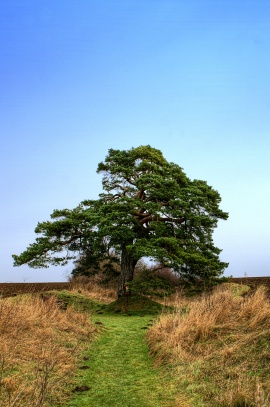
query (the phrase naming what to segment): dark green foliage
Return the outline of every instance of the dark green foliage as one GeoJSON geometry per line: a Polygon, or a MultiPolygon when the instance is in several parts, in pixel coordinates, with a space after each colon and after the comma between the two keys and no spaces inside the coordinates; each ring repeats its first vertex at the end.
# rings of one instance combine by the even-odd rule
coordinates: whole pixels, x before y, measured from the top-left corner
{"type": "Polygon", "coordinates": [[[159,275],[155,273],[150,269],[144,269],[139,275],[135,277],[133,281],[128,283],[129,290],[133,293],[137,293],[145,295],[156,295],[162,297],[171,295],[175,291],[175,287],[172,281],[171,281],[163,275],[159,275]]]}
{"type": "Polygon", "coordinates": [[[110,149],[107,157],[98,166],[98,172],[103,174],[102,186],[104,191],[97,200],[85,200],[73,210],[55,210],[51,216],[51,221],[39,223],[35,231],[41,236],[20,255],[14,255],[14,265],[18,266],[26,263],[31,267],[46,267],[50,264],[63,265],[71,260],[75,260],[74,275],[84,274],[89,275],[97,272],[101,269],[110,276],[117,274],[117,263],[120,262],[119,293],[122,294],[126,283],[132,281],[136,263],[143,257],[148,257],[174,270],[184,280],[195,280],[199,278],[205,281],[221,275],[227,264],[219,260],[220,249],[214,246],[212,235],[219,219],[227,219],[228,215],[219,208],[221,199],[219,194],[204,181],[198,180],[191,181],[177,164],[167,162],[160,151],[149,146],[142,146],[123,151],[110,149]]]}
{"type": "Polygon", "coordinates": [[[185,295],[190,296],[192,296],[200,294],[207,291],[208,293],[213,291],[214,287],[215,287],[220,284],[228,282],[229,280],[228,278],[223,276],[219,277],[215,276],[209,276],[209,278],[197,277],[199,278],[187,278],[183,281],[182,282],[182,287],[183,287],[185,291],[185,295]]]}

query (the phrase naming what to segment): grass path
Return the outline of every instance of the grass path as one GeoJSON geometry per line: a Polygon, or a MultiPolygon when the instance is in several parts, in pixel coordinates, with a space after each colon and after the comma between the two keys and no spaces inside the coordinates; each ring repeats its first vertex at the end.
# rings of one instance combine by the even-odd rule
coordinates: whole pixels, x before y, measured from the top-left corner
{"type": "Polygon", "coordinates": [[[87,386],[91,388],[87,391],[76,394],[69,403],[69,407],[81,406],[102,407],[158,407],[187,406],[183,403],[175,402],[175,388],[171,385],[168,377],[153,367],[153,362],[149,355],[148,349],[145,339],[146,328],[150,321],[152,316],[100,315],[94,319],[104,324],[104,330],[92,345],[86,356],[88,360],[82,363],[90,368],[81,369],[81,374],[78,378],[78,386],[87,386]]]}

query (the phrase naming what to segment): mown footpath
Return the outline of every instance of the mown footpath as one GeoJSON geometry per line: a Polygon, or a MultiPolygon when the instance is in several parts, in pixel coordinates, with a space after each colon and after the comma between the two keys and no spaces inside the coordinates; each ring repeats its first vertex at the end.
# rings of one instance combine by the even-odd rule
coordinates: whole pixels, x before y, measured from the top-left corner
{"type": "Polygon", "coordinates": [[[71,407],[79,406],[104,407],[158,407],[189,406],[184,400],[180,400],[175,387],[170,380],[169,372],[165,372],[154,367],[145,339],[147,329],[151,326],[158,310],[150,306],[148,310],[137,310],[129,315],[119,309],[105,309],[101,312],[93,314],[92,318],[100,328],[101,332],[84,356],[74,386],[73,392],[74,396],[67,405],[71,407]]]}

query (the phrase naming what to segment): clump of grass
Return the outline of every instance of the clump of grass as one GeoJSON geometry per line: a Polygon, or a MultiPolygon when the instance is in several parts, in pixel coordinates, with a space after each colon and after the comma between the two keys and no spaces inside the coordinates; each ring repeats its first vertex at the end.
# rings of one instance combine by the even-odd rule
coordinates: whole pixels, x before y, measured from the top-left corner
{"type": "Polygon", "coordinates": [[[244,406],[265,407],[270,405],[270,372],[269,368],[270,354],[270,302],[265,288],[261,287],[252,295],[244,297],[235,294],[235,290],[228,287],[218,287],[211,295],[204,295],[199,299],[191,301],[188,307],[178,309],[174,314],[161,316],[157,324],[148,331],[148,340],[152,351],[158,363],[169,363],[174,366],[186,389],[204,400],[205,406],[225,406],[229,407],[244,406]]]}
{"type": "Polygon", "coordinates": [[[96,327],[89,322],[89,316],[75,312],[73,308],[68,308],[65,312],[60,310],[55,297],[51,296],[47,299],[32,295],[25,295],[0,300],[0,405],[4,407],[19,406],[35,407],[56,405],[65,398],[64,389],[76,367],[76,361],[84,346],[94,334],[96,327]]]}

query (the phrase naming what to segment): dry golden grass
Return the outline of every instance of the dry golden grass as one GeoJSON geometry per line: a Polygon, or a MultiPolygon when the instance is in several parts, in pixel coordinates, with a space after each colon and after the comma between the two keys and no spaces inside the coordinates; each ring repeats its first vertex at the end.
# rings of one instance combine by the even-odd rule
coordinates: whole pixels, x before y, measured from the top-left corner
{"type": "Polygon", "coordinates": [[[103,285],[101,285],[99,281],[95,281],[95,278],[80,277],[76,277],[70,281],[71,285],[71,291],[78,292],[94,300],[105,303],[109,303],[117,299],[117,291],[115,287],[110,287],[103,285]]]}
{"type": "Polygon", "coordinates": [[[157,324],[148,331],[148,339],[152,352],[159,363],[169,363],[177,368],[177,373],[188,390],[204,400],[205,406],[250,406],[263,407],[270,406],[270,371],[269,367],[270,357],[270,302],[265,289],[261,287],[252,295],[246,297],[236,296],[228,286],[223,288],[219,287],[212,295],[206,295],[187,304],[187,300],[182,299],[178,311],[173,314],[161,316],[157,324]],[[185,308],[181,307],[185,303],[185,308]]]}
{"type": "Polygon", "coordinates": [[[185,294],[185,290],[180,287],[178,287],[173,294],[169,295],[164,295],[163,297],[159,296],[151,295],[153,296],[148,296],[149,298],[154,300],[160,303],[165,306],[169,307],[182,308],[186,306],[189,306],[191,300],[186,297],[185,294]]]}
{"type": "Polygon", "coordinates": [[[33,407],[57,405],[57,401],[65,399],[64,385],[68,383],[75,368],[77,359],[83,348],[93,335],[96,329],[89,321],[87,315],[80,314],[69,308],[64,312],[60,310],[53,296],[44,301],[39,296],[27,295],[14,298],[0,299],[0,407],[26,406],[33,407]]]}

